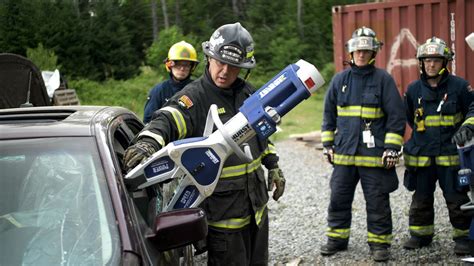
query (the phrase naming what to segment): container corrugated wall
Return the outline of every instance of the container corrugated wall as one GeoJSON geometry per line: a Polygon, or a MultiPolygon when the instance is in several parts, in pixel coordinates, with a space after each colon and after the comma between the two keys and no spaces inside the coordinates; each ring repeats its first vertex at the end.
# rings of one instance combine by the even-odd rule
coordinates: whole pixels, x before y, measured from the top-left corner
{"type": "Polygon", "coordinates": [[[344,69],[343,61],[350,59],[344,45],[350,38],[355,29],[362,26],[367,26],[373,29],[377,34],[378,39],[385,43],[376,58],[376,66],[387,70],[394,78],[401,94],[405,91],[409,83],[419,78],[418,62],[415,57],[417,46],[432,36],[436,36],[446,40],[455,54],[455,58],[450,67],[452,73],[466,79],[474,86],[474,54],[465,41],[465,37],[474,31],[474,0],[402,0],[377,3],[361,4],[341,6],[334,6],[332,12],[333,25],[334,59],[336,71],[344,69]]]}

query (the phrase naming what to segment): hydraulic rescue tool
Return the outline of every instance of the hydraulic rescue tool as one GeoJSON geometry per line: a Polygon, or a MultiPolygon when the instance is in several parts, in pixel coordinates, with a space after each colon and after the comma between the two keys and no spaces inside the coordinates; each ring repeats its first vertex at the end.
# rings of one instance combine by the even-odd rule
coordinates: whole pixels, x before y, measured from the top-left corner
{"type": "Polygon", "coordinates": [[[276,131],[276,127],[282,117],[324,84],[324,79],[314,65],[302,60],[300,60],[294,64],[289,65],[247,99],[239,109],[239,113],[224,124],[220,120],[216,105],[211,105],[207,118],[203,136],[179,140],[171,142],[130,171],[125,177],[125,182],[130,190],[139,190],[155,184],[165,182],[179,177],[180,183],[172,198],[163,211],[168,211],[174,209],[195,207],[212,194],[216,186],[225,161],[233,153],[249,163],[253,160],[249,147],[245,142],[256,135],[262,139],[267,139],[276,131]],[[215,126],[217,130],[212,132],[215,126]]]}
{"type": "MultiPolygon", "coordinates": [[[[474,210],[474,184],[473,180],[474,162],[474,139],[472,139],[466,143],[462,146],[457,146],[458,152],[460,159],[460,165],[461,169],[458,171],[457,186],[461,189],[470,190],[470,197],[471,201],[465,204],[460,207],[462,211],[468,211],[472,213],[474,210]]],[[[469,247],[470,255],[474,257],[474,217],[472,217],[469,232],[469,247]]],[[[465,38],[466,41],[470,48],[474,51],[474,32],[473,32],[465,38]]]]}

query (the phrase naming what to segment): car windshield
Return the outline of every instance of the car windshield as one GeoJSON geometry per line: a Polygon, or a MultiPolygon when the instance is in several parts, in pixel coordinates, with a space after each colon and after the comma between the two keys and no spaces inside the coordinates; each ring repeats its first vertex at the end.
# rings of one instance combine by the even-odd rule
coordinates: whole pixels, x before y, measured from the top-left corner
{"type": "Polygon", "coordinates": [[[49,138],[0,141],[0,265],[99,265],[116,264],[117,257],[120,256],[120,240],[104,174],[96,146],[92,137],[76,137],[72,138],[49,138]]]}

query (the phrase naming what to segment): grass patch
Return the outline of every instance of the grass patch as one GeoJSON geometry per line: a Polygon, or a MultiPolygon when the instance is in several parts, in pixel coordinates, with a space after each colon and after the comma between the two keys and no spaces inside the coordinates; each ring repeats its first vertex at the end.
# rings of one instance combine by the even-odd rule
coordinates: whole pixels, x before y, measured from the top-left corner
{"type": "Polygon", "coordinates": [[[324,94],[323,90],[317,92],[307,99],[302,102],[292,110],[283,117],[280,126],[281,131],[277,132],[271,136],[271,141],[277,141],[286,139],[292,134],[300,134],[320,130],[322,121],[324,94]]]}

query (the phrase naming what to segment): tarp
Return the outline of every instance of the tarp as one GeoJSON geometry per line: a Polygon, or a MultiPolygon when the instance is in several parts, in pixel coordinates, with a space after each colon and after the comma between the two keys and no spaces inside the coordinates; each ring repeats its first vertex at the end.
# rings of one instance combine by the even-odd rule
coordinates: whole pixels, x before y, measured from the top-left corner
{"type": "Polygon", "coordinates": [[[46,89],[40,70],[28,59],[19,55],[7,53],[0,53],[0,109],[7,108],[16,108],[26,103],[30,103],[34,106],[47,106],[52,105],[46,89]]]}

